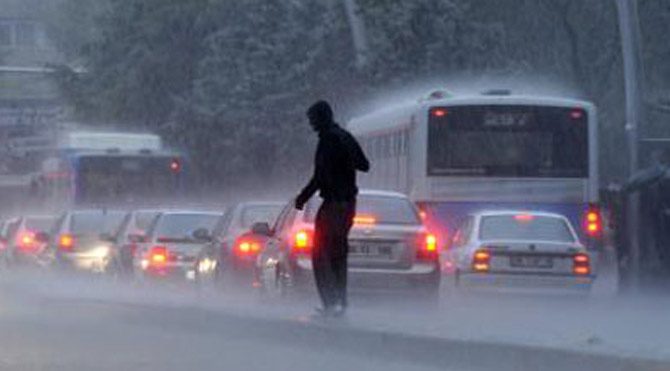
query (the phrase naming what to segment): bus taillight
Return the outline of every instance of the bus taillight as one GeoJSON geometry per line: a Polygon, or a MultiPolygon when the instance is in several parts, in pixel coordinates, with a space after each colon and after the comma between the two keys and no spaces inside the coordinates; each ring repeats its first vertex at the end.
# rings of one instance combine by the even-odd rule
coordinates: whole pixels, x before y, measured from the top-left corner
{"type": "Polygon", "coordinates": [[[181,163],[179,159],[177,158],[173,158],[171,161],[169,166],[170,170],[174,173],[179,173],[181,170],[181,163]]]}
{"type": "Polygon", "coordinates": [[[585,214],[583,224],[584,230],[589,237],[597,238],[601,237],[602,233],[602,218],[600,210],[597,206],[591,205],[585,214]]]}

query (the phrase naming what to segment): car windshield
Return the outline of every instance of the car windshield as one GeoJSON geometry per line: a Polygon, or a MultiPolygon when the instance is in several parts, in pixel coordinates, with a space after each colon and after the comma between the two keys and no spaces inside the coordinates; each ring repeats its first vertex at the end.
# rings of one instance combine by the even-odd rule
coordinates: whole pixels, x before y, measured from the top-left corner
{"type": "Polygon", "coordinates": [[[240,219],[240,227],[243,229],[249,229],[256,223],[266,222],[270,225],[273,224],[283,205],[253,205],[245,207],[242,211],[240,219]]]}
{"type": "Polygon", "coordinates": [[[28,230],[37,231],[42,231],[42,232],[50,230],[55,220],[55,217],[47,216],[42,217],[27,217],[25,225],[28,230]]]}
{"type": "Polygon", "coordinates": [[[99,234],[108,233],[110,234],[118,228],[126,213],[122,211],[82,211],[73,213],[71,221],[71,232],[76,235],[85,234],[99,234]]]}
{"type": "Polygon", "coordinates": [[[157,221],[151,234],[156,238],[162,240],[191,240],[193,231],[203,228],[211,232],[221,216],[217,214],[201,213],[176,213],[174,214],[163,214],[157,221]]]}
{"type": "Polygon", "coordinates": [[[135,218],[135,227],[137,231],[147,231],[151,224],[154,219],[159,213],[158,211],[141,211],[136,213],[135,218]]]}
{"type": "Polygon", "coordinates": [[[575,238],[568,225],[566,220],[556,217],[540,216],[528,214],[521,214],[517,215],[504,215],[486,216],[482,217],[479,236],[482,241],[503,240],[564,242],[570,243],[575,242],[575,238]]]}

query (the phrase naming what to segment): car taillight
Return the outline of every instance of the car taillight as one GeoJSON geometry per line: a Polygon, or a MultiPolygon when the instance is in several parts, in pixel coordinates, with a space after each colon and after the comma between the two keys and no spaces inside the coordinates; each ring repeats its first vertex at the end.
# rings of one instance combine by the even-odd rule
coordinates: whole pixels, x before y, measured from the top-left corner
{"type": "Polygon", "coordinates": [[[310,253],[313,243],[313,232],[309,230],[300,230],[294,235],[293,251],[296,253],[310,253]]]}
{"type": "Polygon", "coordinates": [[[489,250],[483,249],[479,249],[473,254],[472,269],[476,272],[488,272],[490,269],[490,265],[491,255],[489,250]]]}
{"type": "Polygon", "coordinates": [[[573,273],[576,275],[588,275],[591,273],[590,260],[590,256],[584,253],[580,253],[573,256],[573,273]]]}
{"type": "Polygon", "coordinates": [[[602,233],[602,217],[599,208],[595,206],[591,206],[587,211],[584,216],[583,226],[586,233],[589,237],[597,238],[601,237],[602,233]]]}
{"type": "Polygon", "coordinates": [[[64,250],[71,250],[74,246],[74,238],[72,235],[68,234],[63,234],[59,236],[58,245],[59,249],[64,250]]]}
{"type": "Polygon", "coordinates": [[[353,221],[355,225],[372,225],[376,224],[377,220],[375,216],[371,215],[358,215],[354,216],[353,221]]]}
{"type": "Polygon", "coordinates": [[[436,260],[438,257],[438,243],[436,235],[429,233],[424,234],[420,235],[418,243],[417,256],[418,260],[436,260]]]}
{"type": "Polygon", "coordinates": [[[155,246],[150,249],[148,256],[149,265],[154,267],[161,266],[165,265],[168,260],[168,251],[166,247],[162,246],[155,246]]]}
{"type": "Polygon", "coordinates": [[[32,232],[25,232],[20,235],[20,236],[17,241],[19,246],[20,247],[24,249],[30,248],[34,245],[35,241],[35,234],[32,232]]]}
{"type": "Polygon", "coordinates": [[[255,239],[247,238],[241,238],[236,241],[234,248],[235,254],[241,257],[256,255],[261,249],[261,243],[255,239]]]}

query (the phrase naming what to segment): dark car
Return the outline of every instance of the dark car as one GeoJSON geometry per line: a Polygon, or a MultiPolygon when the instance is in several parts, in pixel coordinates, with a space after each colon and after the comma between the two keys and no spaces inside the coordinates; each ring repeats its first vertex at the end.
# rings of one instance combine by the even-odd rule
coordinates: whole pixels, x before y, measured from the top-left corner
{"type": "Polygon", "coordinates": [[[108,269],[112,254],[113,246],[112,235],[118,228],[127,212],[118,210],[95,209],[77,210],[65,212],[58,218],[50,235],[50,241],[49,248],[54,254],[56,266],[61,268],[102,273],[108,269]]]}
{"type": "Polygon", "coordinates": [[[214,230],[212,245],[212,249],[219,249],[220,253],[217,269],[217,277],[219,281],[227,286],[238,287],[250,287],[254,282],[254,268],[257,256],[262,248],[261,241],[255,238],[250,234],[252,226],[256,223],[264,223],[273,224],[284,205],[282,202],[248,202],[238,204],[229,208],[221,222],[214,230]]]}
{"type": "Polygon", "coordinates": [[[148,209],[136,210],[127,213],[113,237],[114,248],[111,253],[111,262],[107,272],[116,277],[132,277],[133,271],[133,258],[138,247],[146,241],[148,229],[161,212],[160,210],[148,209]]]}
{"type": "Polygon", "coordinates": [[[146,240],[138,247],[133,260],[133,265],[136,278],[141,281],[146,280],[174,280],[194,282],[198,285],[213,281],[217,262],[217,253],[210,248],[211,236],[212,231],[223,216],[221,212],[189,211],[167,211],[159,214],[154,220],[147,232],[146,240]]]}
{"type": "MultiPolygon", "coordinates": [[[[439,295],[440,276],[438,243],[434,235],[428,232],[416,208],[405,195],[393,192],[365,190],[360,193],[357,203],[357,211],[353,227],[349,235],[349,286],[352,291],[403,291],[433,298],[439,295]]],[[[291,201],[281,212],[272,229],[262,223],[254,226],[254,236],[261,238],[266,235],[265,247],[257,261],[256,272],[260,286],[265,292],[274,291],[284,295],[290,289],[306,292],[313,284],[311,253],[313,245],[314,221],[320,201],[313,199],[302,211],[296,210],[291,201]]]]}
{"type": "Polygon", "coordinates": [[[16,264],[21,265],[25,264],[34,265],[43,265],[47,264],[48,232],[52,229],[56,217],[48,215],[37,215],[35,216],[23,216],[13,221],[9,226],[6,241],[7,252],[10,264],[16,264]]]}

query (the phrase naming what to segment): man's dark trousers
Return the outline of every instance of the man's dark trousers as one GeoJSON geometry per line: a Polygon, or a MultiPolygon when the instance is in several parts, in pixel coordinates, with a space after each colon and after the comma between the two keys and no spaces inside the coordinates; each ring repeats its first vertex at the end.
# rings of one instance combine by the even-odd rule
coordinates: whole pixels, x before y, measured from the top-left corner
{"type": "Polygon", "coordinates": [[[314,248],[312,255],[312,260],[316,284],[324,308],[330,308],[338,304],[347,307],[347,275],[348,235],[353,223],[353,219],[355,212],[355,201],[335,201],[325,200],[317,212],[315,229],[314,248]]]}

